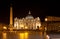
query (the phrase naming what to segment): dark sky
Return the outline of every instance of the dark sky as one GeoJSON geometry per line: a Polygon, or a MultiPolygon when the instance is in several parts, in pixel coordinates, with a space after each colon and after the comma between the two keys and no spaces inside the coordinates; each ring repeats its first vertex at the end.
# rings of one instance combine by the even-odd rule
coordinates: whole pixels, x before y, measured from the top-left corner
{"type": "Polygon", "coordinates": [[[13,17],[18,17],[19,18],[26,17],[24,16],[28,15],[29,10],[30,10],[32,15],[35,17],[39,16],[42,20],[43,20],[45,16],[60,16],[59,12],[60,14],[59,4],[60,6],[60,4],[55,1],[57,0],[52,0],[46,1],[48,0],[42,1],[25,1],[27,0],[23,1],[25,0],[20,1],[16,0],[17,1],[7,0],[9,1],[5,0],[6,1],[2,0],[4,1],[0,1],[0,23],[5,23],[9,24],[9,12],[11,2],[13,5],[12,4],[13,10],[13,15],[14,13],[13,17]]]}

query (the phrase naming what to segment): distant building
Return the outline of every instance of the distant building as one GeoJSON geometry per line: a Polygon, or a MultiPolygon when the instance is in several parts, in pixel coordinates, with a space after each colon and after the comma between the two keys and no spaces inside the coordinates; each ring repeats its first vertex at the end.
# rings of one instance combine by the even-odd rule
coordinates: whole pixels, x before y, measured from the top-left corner
{"type": "Polygon", "coordinates": [[[48,22],[49,21],[60,21],[60,17],[52,16],[46,16],[48,22]]]}
{"type": "Polygon", "coordinates": [[[60,17],[51,16],[47,16],[45,19],[45,22],[42,22],[42,26],[46,26],[47,30],[50,31],[55,31],[56,29],[56,31],[60,30],[60,17]]]}
{"type": "Polygon", "coordinates": [[[29,13],[26,17],[21,19],[16,17],[15,19],[14,17],[14,29],[36,29],[40,28],[41,24],[40,18],[39,17],[35,18],[32,16],[30,10],[29,13]]]}

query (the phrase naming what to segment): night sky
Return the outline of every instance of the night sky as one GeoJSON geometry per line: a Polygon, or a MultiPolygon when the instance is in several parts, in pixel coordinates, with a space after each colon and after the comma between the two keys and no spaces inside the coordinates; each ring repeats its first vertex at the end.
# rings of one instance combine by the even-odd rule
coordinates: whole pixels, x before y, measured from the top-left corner
{"type": "Polygon", "coordinates": [[[14,15],[12,16],[15,18],[16,17],[20,18],[24,17],[28,15],[29,9],[31,12],[32,16],[37,17],[39,16],[41,18],[42,22],[46,15],[47,16],[56,16],[60,17],[60,13],[59,15],[60,11],[59,6],[60,8],[59,4],[60,6],[60,4],[55,1],[57,0],[52,0],[46,1],[48,0],[42,1],[25,1],[27,0],[23,1],[25,0],[20,1],[16,0],[17,1],[7,0],[9,1],[6,0],[2,0],[4,1],[0,1],[0,23],[4,23],[9,24],[9,15],[10,9],[10,5],[12,2],[13,12],[14,15]]]}

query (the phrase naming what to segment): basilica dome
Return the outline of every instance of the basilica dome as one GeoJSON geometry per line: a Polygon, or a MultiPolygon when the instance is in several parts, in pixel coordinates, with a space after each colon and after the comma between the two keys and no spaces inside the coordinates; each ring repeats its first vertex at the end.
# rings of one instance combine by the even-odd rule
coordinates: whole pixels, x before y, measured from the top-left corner
{"type": "Polygon", "coordinates": [[[25,17],[31,19],[35,18],[31,15],[29,15],[27,16],[25,17]]]}
{"type": "Polygon", "coordinates": [[[33,19],[34,18],[31,14],[29,10],[28,16],[27,14],[26,19],[33,19]]]}

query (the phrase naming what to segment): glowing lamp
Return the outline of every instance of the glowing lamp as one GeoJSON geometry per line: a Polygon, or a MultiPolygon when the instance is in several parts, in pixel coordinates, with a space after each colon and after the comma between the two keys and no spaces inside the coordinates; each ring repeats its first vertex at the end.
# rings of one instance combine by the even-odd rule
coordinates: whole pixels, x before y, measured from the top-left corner
{"type": "Polygon", "coordinates": [[[4,25],[3,29],[7,29],[6,25],[5,27],[4,25]]]}
{"type": "Polygon", "coordinates": [[[25,27],[25,29],[28,29],[28,27],[25,27]]]}
{"type": "Polygon", "coordinates": [[[45,21],[47,21],[47,18],[45,18],[45,21]]]}

